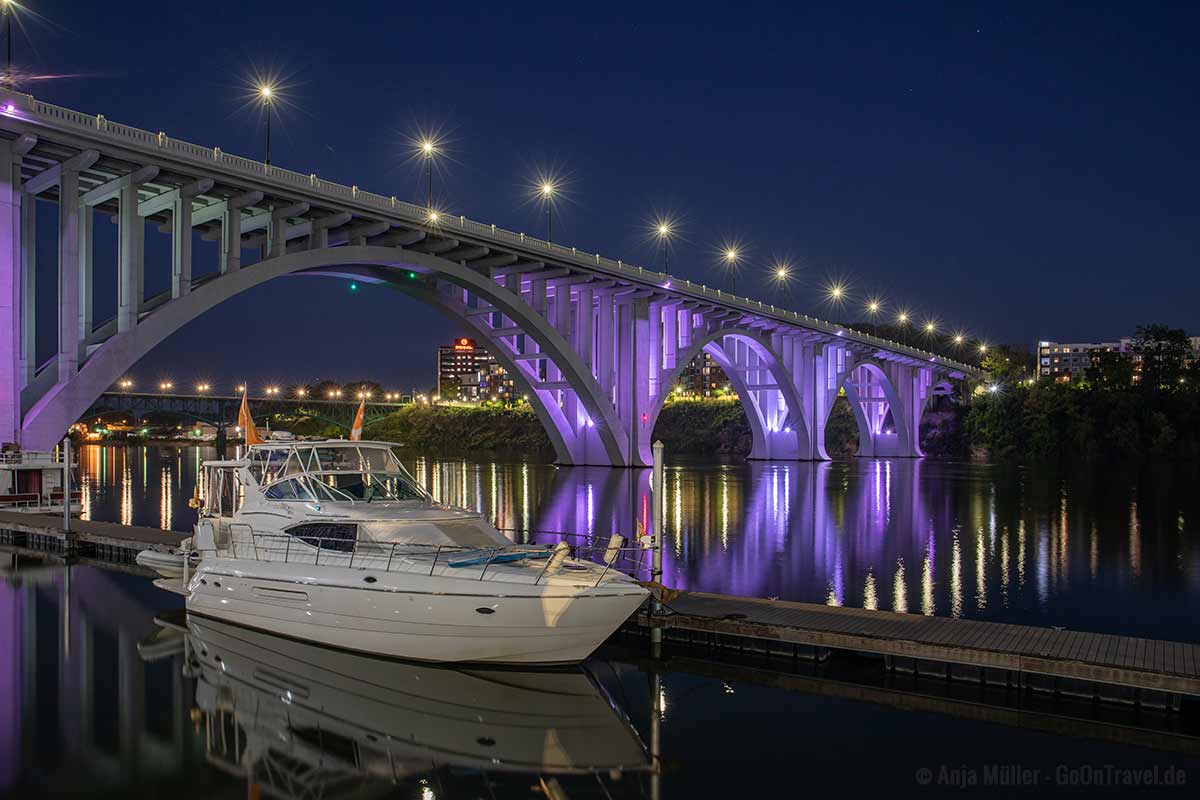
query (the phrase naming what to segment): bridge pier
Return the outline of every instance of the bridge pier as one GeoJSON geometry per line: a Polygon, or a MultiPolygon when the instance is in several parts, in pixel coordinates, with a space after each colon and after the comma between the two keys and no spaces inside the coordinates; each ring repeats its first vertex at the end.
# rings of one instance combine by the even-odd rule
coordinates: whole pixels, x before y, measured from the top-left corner
{"type": "Polygon", "coordinates": [[[26,380],[27,349],[31,340],[23,322],[26,308],[32,304],[32,289],[22,285],[29,279],[23,268],[21,240],[24,219],[19,188],[21,156],[14,152],[12,140],[0,140],[0,444],[19,441],[20,419],[20,391],[26,380]]]}

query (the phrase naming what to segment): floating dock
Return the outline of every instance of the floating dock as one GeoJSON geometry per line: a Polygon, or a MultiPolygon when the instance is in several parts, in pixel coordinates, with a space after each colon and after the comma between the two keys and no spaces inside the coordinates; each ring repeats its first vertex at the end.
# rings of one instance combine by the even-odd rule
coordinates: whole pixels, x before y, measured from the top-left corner
{"type": "Polygon", "coordinates": [[[834,649],[883,657],[886,669],[1003,686],[1178,708],[1181,696],[1200,696],[1200,645],[1040,627],[691,592],[685,592],[669,602],[662,616],[640,611],[635,620],[642,629],[662,628],[665,640],[793,658],[822,658],[834,649]]]}
{"type": "Polygon", "coordinates": [[[45,556],[93,560],[109,565],[132,565],[139,551],[146,549],[169,552],[180,545],[186,536],[177,532],[72,518],[70,531],[64,531],[62,514],[50,515],[0,511],[0,544],[15,551],[45,556]]]}

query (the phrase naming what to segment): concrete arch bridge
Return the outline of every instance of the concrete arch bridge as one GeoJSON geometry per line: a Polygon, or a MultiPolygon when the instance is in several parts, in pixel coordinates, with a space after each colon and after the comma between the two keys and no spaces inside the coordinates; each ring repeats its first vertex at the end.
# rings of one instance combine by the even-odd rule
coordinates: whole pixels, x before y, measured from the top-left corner
{"type": "Polygon", "coordinates": [[[931,398],[978,371],[968,365],[757,301],[459,217],[432,214],[426,208],[279,168],[39,101],[27,95],[0,91],[0,440],[39,450],[54,445],[74,421],[151,349],[202,313],[263,282],[296,274],[330,275],[389,285],[465,323],[513,376],[547,429],[561,464],[642,466],[651,462],[650,434],[675,377],[693,356],[708,351],[725,371],[747,410],[754,436],[752,459],[825,460],[824,428],[835,398],[844,390],[859,422],[861,454],[917,458],[920,419],[931,398]],[[36,249],[37,200],[57,203],[57,347],[47,359],[37,354],[36,249]],[[94,318],[93,224],[98,215],[118,224],[117,310],[113,319],[94,318]],[[218,243],[219,266],[203,275],[193,270],[193,235],[218,243]],[[172,242],[169,263],[147,264],[145,243],[147,221],[172,242]],[[146,270],[169,270],[170,289],[148,297],[146,270]]]}

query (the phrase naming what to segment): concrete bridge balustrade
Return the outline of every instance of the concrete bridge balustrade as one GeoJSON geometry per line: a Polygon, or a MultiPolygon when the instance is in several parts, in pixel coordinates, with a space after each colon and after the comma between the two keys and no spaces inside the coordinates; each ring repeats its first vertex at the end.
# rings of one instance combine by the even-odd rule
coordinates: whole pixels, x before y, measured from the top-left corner
{"type": "Polygon", "coordinates": [[[844,390],[858,418],[863,454],[919,457],[919,421],[933,389],[975,373],[969,366],[773,306],[459,217],[432,214],[425,208],[256,162],[37,101],[28,95],[0,92],[0,440],[36,450],[51,447],[74,421],[155,345],[209,309],[268,280],[295,274],[326,275],[386,286],[434,306],[474,331],[524,391],[548,432],[562,465],[648,466],[652,433],[667,395],[684,366],[702,351],[712,355],[745,405],[753,436],[752,459],[825,460],[824,429],[835,398],[844,390]],[[48,277],[37,269],[34,235],[38,199],[58,204],[57,342],[52,356],[37,351],[37,284],[48,277]],[[107,214],[119,224],[115,318],[95,320],[94,216],[107,214]],[[147,297],[145,233],[148,221],[171,240],[170,289],[147,297]],[[195,270],[192,243],[194,235],[218,244],[214,270],[195,270]],[[253,264],[243,260],[246,251],[258,253],[253,264]]]}

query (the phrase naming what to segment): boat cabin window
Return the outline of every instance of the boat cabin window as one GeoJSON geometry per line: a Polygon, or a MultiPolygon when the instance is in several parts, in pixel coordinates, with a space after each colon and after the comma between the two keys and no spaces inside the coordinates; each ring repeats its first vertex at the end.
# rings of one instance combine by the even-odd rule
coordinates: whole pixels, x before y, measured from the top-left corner
{"type": "Polygon", "coordinates": [[[267,499],[274,500],[302,501],[311,502],[315,501],[313,494],[303,480],[297,477],[277,482],[266,489],[264,494],[267,499]]]}
{"type": "Polygon", "coordinates": [[[349,552],[353,550],[357,536],[357,526],[349,523],[325,523],[305,523],[286,529],[286,533],[312,546],[322,549],[349,552]]]}

